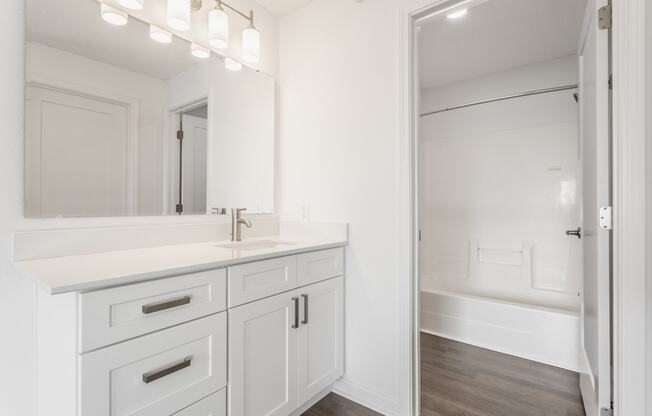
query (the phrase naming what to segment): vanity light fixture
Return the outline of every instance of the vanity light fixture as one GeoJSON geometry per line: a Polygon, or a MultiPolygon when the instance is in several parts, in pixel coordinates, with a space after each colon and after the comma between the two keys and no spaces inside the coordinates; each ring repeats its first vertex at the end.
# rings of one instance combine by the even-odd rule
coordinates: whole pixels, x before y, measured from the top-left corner
{"type": "Polygon", "coordinates": [[[202,59],[207,59],[209,58],[211,53],[209,49],[202,46],[193,42],[192,44],[191,42],[191,54],[196,57],[202,59]]]}
{"type": "Polygon", "coordinates": [[[253,11],[250,15],[251,17],[249,26],[243,30],[242,38],[243,60],[248,63],[258,63],[260,60],[260,34],[254,26],[253,21],[253,11]]]}
{"type": "Polygon", "coordinates": [[[117,1],[120,5],[129,9],[138,10],[139,10],[143,9],[144,5],[144,0],[117,0],[117,1]]]}
{"type": "Polygon", "coordinates": [[[227,70],[237,72],[242,70],[242,64],[230,58],[225,58],[225,67],[227,70]]]}
{"type": "Polygon", "coordinates": [[[217,0],[214,8],[209,11],[208,16],[209,44],[214,47],[220,49],[224,49],[228,47],[229,43],[229,17],[222,6],[222,0],[217,0]]]}
{"type": "Polygon", "coordinates": [[[167,22],[170,27],[176,30],[183,31],[189,30],[190,26],[190,0],[167,0],[167,22]]]}
{"type": "Polygon", "coordinates": [[[167,44],[172,42],[172,34],[165,30],[153,25],[150,25],[149,34],[150,38],[157,42],[167,44]]]}
{"type": "Polygon", "coordinates": [[[209,13],[209,36],[212,46],[219,48],[223,48],[228,46],[228,35],[229,29],[228,16],[216,14],[218,13],[224,13],[224,6],[244,18],[249,22],[248,26],[242,31],[242,61],[249,63],[258,63],[260,60],[260,34],[254,25],[254,13],[251,9],[248,15],[234,8],[222,0],[216,0],[216,6],[212,11],[215,20],[211,23],[211,16],[209,13]],[[218,31],[221,31],[224,36],[217,36],[218,31]],[[218,15],[221,20],[218,20],[218,15]]]}
{"type": "Polygon", "coordinates": [[[468,11],[467,7],[453,12],[446,15],[447,19],[457,19],[462,17],[466,15],[468,11]]]}
{"type": "Polygon", "coordinates": [[[109,23],[113,25],[119,26],[123,26],[127,24],[128,20],[128,14],[122,11],[108,5],[104,3],[101,3],[101,15],[102,19],[109,23]]]}

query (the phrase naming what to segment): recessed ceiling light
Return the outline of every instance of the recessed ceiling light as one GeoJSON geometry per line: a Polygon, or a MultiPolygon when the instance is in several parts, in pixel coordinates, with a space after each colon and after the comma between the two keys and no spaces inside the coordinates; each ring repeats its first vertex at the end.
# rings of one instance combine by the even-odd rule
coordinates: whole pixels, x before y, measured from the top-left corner
{"type": "Polygon", "coordinates": [[[466,15],[468,11],[468,9],[466,8],[464,8],[451,13],[446,16],[449,19],[457,19],[462,17],[466,15]]]}
{"type": "Polygon", "coordinates": [[[165,30],[153,25],[150,25],[150,30],[149,32],[150,38],[157,42],[162,43],[172,43],[172,34],[165,30]]]}
{"type": "Polygon", "coordinates": [[[124,12],[103,3],[101,3],[101,15],[102,19],[111,24],[119,26],[123,26],[127,24],[128,20],[128,15],[124,12]]]}
{"type": "Polygon", "coordinates": [[[230,58],[225,58],[225,68],[230,71],[240,71],[242,68],[242,64],[230,58]]]}
{"type": "Polygon", "coordinates": [[[195,43],[191,43],[191,51],[192,55],[198,58],[203,59],[208,59],[210,56],[210,50],[200,45],[195,43]]]}

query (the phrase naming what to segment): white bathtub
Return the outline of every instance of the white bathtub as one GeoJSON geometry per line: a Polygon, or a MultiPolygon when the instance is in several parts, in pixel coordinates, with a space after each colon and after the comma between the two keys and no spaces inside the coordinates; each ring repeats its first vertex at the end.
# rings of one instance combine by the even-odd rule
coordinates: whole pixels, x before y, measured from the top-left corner
{"type": "Polygon", "coordinates": [[[421,332],[436,335],[492,350],[571,370],[580,372],[580,323],[578,313],[522,304],[512,303],[494,299],[442,292],[422,292],[421,293],[421,332]]]}

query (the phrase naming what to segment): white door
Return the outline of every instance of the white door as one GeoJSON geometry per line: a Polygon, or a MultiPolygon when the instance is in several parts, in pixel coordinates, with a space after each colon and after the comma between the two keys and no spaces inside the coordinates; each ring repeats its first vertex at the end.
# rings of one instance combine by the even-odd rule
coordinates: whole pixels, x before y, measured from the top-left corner
{"type": "Polygon", "coordinates": [[[29,86],[27,91],[30,120],[26,123],[25,188],[26,215],[30,217],[120,216],[128,214],[128,174],[129,162],[128,106],[70,92],[38,86],[29,86]]]}
{"type": "Polygon", "coordinates": [[[588,416],[598,416],[601,408],[609,409],[611,405],[611,387],[610,268],[610,230],[600,228],[600,208],[610,206],[610,135],[608,31],[599,29],[598,18],[599,9],[607,4],[607,0],[589,0],[582,37],[579,43],[580,73],[580,122],[583,206],[582,210],[583,282],[581,302],[582,342],[586,368],[581,375],[581,389],[586,410],[588,416]]]}
{"type": "Polygon", "coordinates": [[[228,403],[230,416],[286,416],[297,408],[297,330],[299,304],[296,290],[254,302],[229,310],[229,398],[228,403]]]}
{"type": "Polygon", "coordinates": [[[185,114],[183,116],[183,128],[184,132],[183,147],[183,213],[187,215],[194,214],[207,214],[207,208],[206,199],[207,193],[207,119],[185,114]]]}
{"type": "Polygon", "coordinates": [[[299,403],[302,404],[326,388],[343,375],[343,278],[339,277],[299,289],[302,301],[301,310],[301,324],[298,337],[298,374],[299,403]]]}

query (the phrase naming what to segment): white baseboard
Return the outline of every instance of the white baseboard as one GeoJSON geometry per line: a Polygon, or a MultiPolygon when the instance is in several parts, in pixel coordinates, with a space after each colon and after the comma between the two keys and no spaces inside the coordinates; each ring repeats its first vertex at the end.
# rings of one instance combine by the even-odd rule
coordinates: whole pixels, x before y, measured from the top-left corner
{"type": "Polygon", "coordinates": [[[389,399],[355,383],[349,381],[345,379],[341,379],[334,384],[333,392],[341,396],[357,403],[381,414],[387,416],[400,416],[399,407],[398,402],[389,399]]]}
{"type": "Polygon", "coordinates": [[[453,296],[443,293],[435,293],[423,292],[421,298],[421,331],[427,333],[507,354],[578,372],[581,370],[579,335],[579,315],[568,312],[520,305],[462,296],[453,296]]]}

